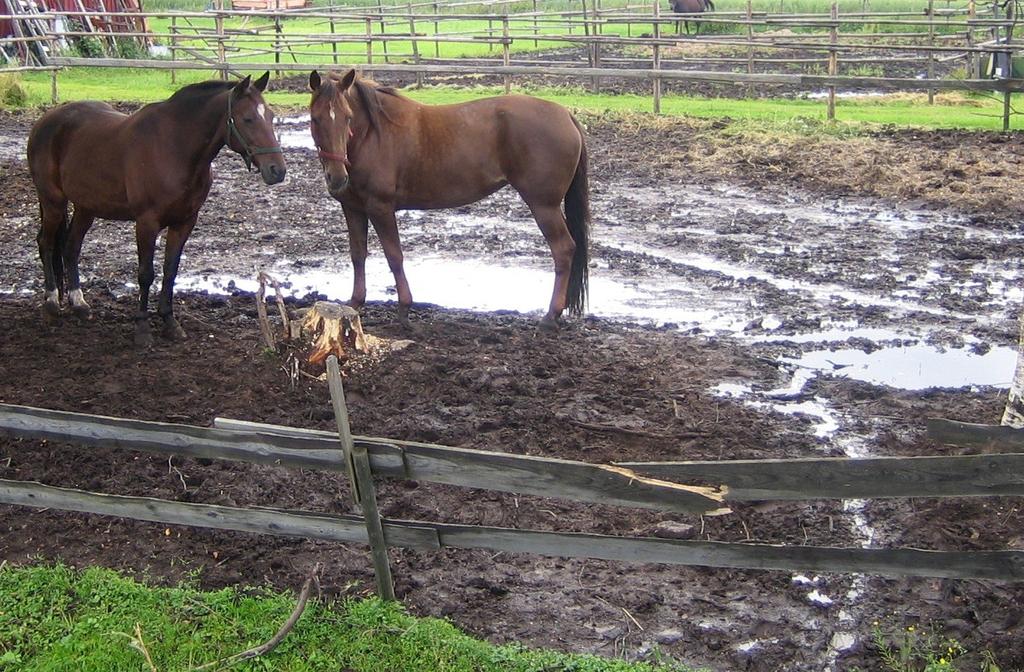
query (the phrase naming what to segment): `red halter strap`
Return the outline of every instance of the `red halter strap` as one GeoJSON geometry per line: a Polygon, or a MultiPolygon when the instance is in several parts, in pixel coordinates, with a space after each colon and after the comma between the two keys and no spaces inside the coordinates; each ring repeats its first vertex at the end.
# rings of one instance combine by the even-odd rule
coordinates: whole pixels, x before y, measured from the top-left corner
{"type": "MultiPolygon", "coordinates": [[[[351,165],[347,155],[347,151],[343,154],[339,154],[326,151],[318,146],[317,149],[319,156],[324,159],[342,161],[346,167],[350,167],[351,165]]],[[[348,130],[348,136],[350,140],[354,135],[354,133],[350,127],[348,130]]]]}
{"type": "Polygon", "coordinates": [[[347,155],[343,154],[339,154],[328,152],[322,149],[318,148],[318,153],[320,157],[325,159],[332,160],[342,161],[346,167],[351,165],[347,155]]]}

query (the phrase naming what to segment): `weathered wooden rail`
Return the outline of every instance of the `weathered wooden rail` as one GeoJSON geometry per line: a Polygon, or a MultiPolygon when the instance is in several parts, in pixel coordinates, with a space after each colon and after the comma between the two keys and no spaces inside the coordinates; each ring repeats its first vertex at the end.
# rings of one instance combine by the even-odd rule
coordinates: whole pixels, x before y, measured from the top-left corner
{"type": "MultiPolygon", "coordinates": [[[[413,479],[556,498],[693,513],[725,513],[725,505],[732,501],[921,496],[950,497],[1024,494],[1024,454],[854,459],[755,460],[598,465],[347,434],[347,410],[339,415],[339,434],[218,418],[211,428],[131,420],[0,404],[0,435],[151,452],[160,454],[234,460],[291,467],[348,472],[363,459],[365,468],[354,484],[364,490],[360,500],[365,512],[366,496],[373,497],[372,476],[413,479]]],[[[0,480],[0,503],[76,511],[172,524],[370,544],[378,573],[386,570],[386,546],[422,549],[471,548],[624,561],[772,570],[862,573],[1024,581],[1024,552],[1008,550],[958,552],[895,548],[842,548],[640,538],[379,519],[379,544],[366,517],[256,508],[249,509],[96,493],[26,482],[0,480]]]]}
{"type": "MultiPolygon", "coordinates": [[[[684,15],[661,11],[659,2],[602,8],[600,0],[581,0],[580,8],[545,10],[542,0],[534,0],[532,11],[512,11],[507,3],[479,2],[381,3],[375,8],[346,6],[293,10],[237,11],[218,8],[203,12],[128,13],[123,16],[171,20],[165,32],[144,34],[168,41],[171,59],[81,59],[59,54],[52,62],[62,67],[142,67],[172,70],[199,69],[227,74],[256,69],[279,72],[314,67],[321,69],[352,64],[369,71],[412,71],[420,82],[423,75],[461,73],[501,75],[508,90],[513,77],[555,75],[574,78],[598,88],[603,80],[626,79],[650,81],[654,111],[660,111],[662,83],[668,81],[711,82],[748,86],[783,84],[807,90],[826,88],[828,117],[834,117],[837,90],[926,90],[931,103],[937,90],[987,91],[1003,94],[1003,128],[1009,126],[1010,95],[1024,88],[1008,71],[996,78],[983,77],[981,65],[985,58],[1009,60],[1024,44],[1011,38],[1015,17],[1000,16],[995,7],[937,8],[934,0],[923,0],[917,11],[889,12],[853,11],[840,15],[835,1],[830,11],[810,14],[773,14],[761,11],[719,12],[684,15]],[[923,77],[839,76],[839,62],[852,66],[893,61],[920,63],[923,77]],[[574,63],[536,63],[516,49],[529,42],[535,50],[541,44],[583,47],[585,60],[574,63]],[[486,44],[488,53],[473,57],[471,66],[441,56],[440,44],[486,44]],[[733,34],[672,35],[670,27],[682,19],[733,28],[733,34]],[[956,59],[968,64],[966,77],[937,78],[936,64],[956,59]],[[285,30],[288,19],[316,21],[320,27],[302,32],[285,30]],[[790,68],[802,65],[823,67],[828,74],[793,73],[790,68]],[[694,55],[669,54],[669,48],[701,45],[694,55]],[[242,18],[265,24],[241,29],[227,25],[242,18]],[[765,56],[765,50],[795,50],[808,52],[798,59],[786,51],[765,56]],[[871,26],[903,27],[903,32],[879,32],[871,26]],[[463,24],[470,19],[481,25],[466,30],[463,24]],[[701,70],[686,70],[693,63],[705,63],[701,70]],[[725,57],[714,49],[732,49],[725,57]],[[462,22],[445,31],[447,22],[462,22]],[[778,31],[797,27],[804,32],[778,31]]],[[[60,33],[64,37],[104,35],[92,30],[60,33]]],[[[65,16],[86,19],[95,12],[62,12],[65,16]]]]}

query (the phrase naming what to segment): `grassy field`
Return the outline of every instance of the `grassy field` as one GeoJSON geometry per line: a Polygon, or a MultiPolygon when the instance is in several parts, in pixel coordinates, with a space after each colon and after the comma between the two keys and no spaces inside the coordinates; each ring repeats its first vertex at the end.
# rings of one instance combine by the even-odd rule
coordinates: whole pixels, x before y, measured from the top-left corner
{"type": "MultiPolygon", "coordinates": [[[[269,640],[294,609],[295,597],[268,589],[252,588],[204,592],[185,586],[155,589],[102,568],[77,571],[65,566],[0,567],[0,672],[36,672],[73,669],[77,672],[189,671],[207,662],[220,660],[269,640]]],[[[664,660],[655,652],[652,664],[631,664],[618,660],[525,649],[514,645],[494,646],[468,637],[444,620],[411,617],[399,605],[370,598],[329,603],[311,600],[299,621],[280,646],[263,658],[230,666],[234,670],[354,672],[410,671],[425,672],[683,672],[691,669],[664,660]]]]}
{"type": "MultiPolygon", "coordinates": [[[[663,114],[730,119],[769,127],[780,125],[791,128],[803,125],[817,132],[855,132],[887,125],[927,128],[955,128],[996,130],[1001,128],[1001,102],[992,98],[951,94],[938,96],[936,105],[927,105],[923,94],[899,94],[891,96],[869,96],[840,100],[837,109],[838,122],[834,125],[825,125],[825,105],[822,100],[705,98],[690,96],[666,96],[662,102],[663,114]]],[[[155,70],[90,69],[80,68],[61,73],[59,80],[61,101],[88,99],[152,102],[166,98],[177,88],[189,82],[210,78],[214,73],[196,71],[180,72],[177,85],[171,83],[169,73],[155,70]]],[[[518,88],[517,91],[549,99],[574,109],[594,113],[644,113],[652,110],[649,96],[596,94],[575,88],[518,88]]],[[[404,91],[412,98],[431,104],[446,104],[503,93],[498,87],[455,88],[447,87],[427,87],[404,91]]],[[[19,80],[27,93],[26,105],[38,107],[50,105],[50,79],[46,73],[24,74],[19,80]]],[[[267,98],[281,112],[302,110],[309,103],[305,93],[276,92],[272,81],[267,98]]],[[[1012,128],[1023,128],[1024,124],[1016,116],[1011,118],[1012,128]]],[[[296,74],[309,74],[305,69],[296,74]]]]}

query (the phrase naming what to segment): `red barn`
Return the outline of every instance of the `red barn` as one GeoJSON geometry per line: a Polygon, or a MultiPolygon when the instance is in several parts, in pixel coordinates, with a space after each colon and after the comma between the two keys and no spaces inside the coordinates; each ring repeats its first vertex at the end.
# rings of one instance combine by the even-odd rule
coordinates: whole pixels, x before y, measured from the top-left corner
{"type": "MultiPolygon", "coordinates": [[[[144,22],[137,23],[125,18],[104,19],[103,15],[112,12],[122,12],[141,11],[141,0],[0,0],[0,14],[15,14],[30,13],[34,11],[77,12],[96,12],[98,16],[90,17],[92,25],[99,30],[120,30],[137,29],[145,31],[144,22]]],[[[16,36],[18,32],[11,20],[0,20],[0,37],[16,36]]]]}

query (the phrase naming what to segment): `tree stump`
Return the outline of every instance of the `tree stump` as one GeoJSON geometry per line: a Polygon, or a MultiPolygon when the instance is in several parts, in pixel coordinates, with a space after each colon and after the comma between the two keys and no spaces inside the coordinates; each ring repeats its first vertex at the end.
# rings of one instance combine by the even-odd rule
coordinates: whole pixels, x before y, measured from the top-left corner
{"type": "Polygon", "coordinates": [[[307,360],[310,364],[322,364],[331,353],[338,357],[339,361],[345,361],[351,357],[353,353],[367,353],[371,348],[368,336],[364,333],[358,312],[349,306],[327,301],[319,301],[306,311],[301,323],[301,331],[304,337],[312,343],[312,348],[307,360]]]}

